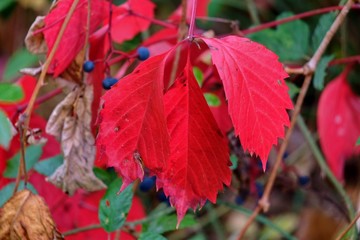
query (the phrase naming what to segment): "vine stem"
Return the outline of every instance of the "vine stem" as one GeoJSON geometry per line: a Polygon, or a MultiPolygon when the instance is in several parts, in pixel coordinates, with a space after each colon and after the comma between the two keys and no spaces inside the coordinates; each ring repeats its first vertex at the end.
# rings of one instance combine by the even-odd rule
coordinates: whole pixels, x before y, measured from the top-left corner
{"type": "MultiPolygon", "coordinates": [[[[80,0],[74,0],[68,13],[67,14],[65,19],[61,27],[58,35],[48,57],[47,58],[44,64],[38,81],[35,87],[32,95],[30,99],[27,107],[24,113],[19,116],[18,126],[19,124],[21,147],[22,147],[20,160],[19,169],[18,173],[24,172],[24,180],[26,186],[27,180],[25,157],[26,133],[29,127],[30,117],[33,110],[36,99],[39,93],[40,89],[44,84],[45,78],[50,65],[60,44],[62,38],[64,33],[75,10],[80,0]],[[24,127],[21,125],[24,124],[24,127]]],[[[22,174],[18,174],[16,180],[14,191],[15,194],[19,185],[22,174]]]]}
{"type": "Polygon", "coordinates": [[[102,228],[102,225],[100,224],[92,224],[94,225],[89,225],[84,227],[76,228],[63,233],[62,235],[66,237],[67,236],[76,234],[82,232],[91,230],[98,229],[102,228]]]}
{"type": "MultiPolygon", "coordinates": [[[[290,22],[295,20],[313,16],[316,15],[334,11],[341,10],[346,7],[344,6],[330,6],[332,7],[328,7],[320,9],[313,10],[306,12],[294,15],[294,16],[289,17],[262,24],[248,29],[242,30],[240,34],[246,35],[249,34],[261,31],[262,30],[277,26],[285,23],[290,22]]],[[[360,5],[354,5],[350,8],[353,9],[360,9],[360,5]]]]}
{"type": "Polygon", "coordinates": [[[244,227],[239,234],[238,239],[242,239],[244,237],[247,230],[255,219],[258,214],[262,211],[267,212],[270,206],[269,199],[277,174],[279,168],[282,162],[282,159],[286,149],[289,142],[290,137],[292,133],[298,117],[300,113],[302,105],[311,81],[313,73],[315,70],[318,62],[326,49],[332,38],[344,20],[350,9],[353,3],[353,0],[348,0],[346,4],[338,15],[328,31],[325,36],[320,45],[311,59],[304,66],[304,72],[305,78],[298,97],[293,111],[290,125],[287,131],[284,139],[281,145],[276,158],[274,165],[272,169],[264,191],[263,195],[259,201],[257,206],[253,213],[249,218],[246,223],[244,227]]]}
{"type": "MultiPolygon", "coordinates": [[[[184,37],[186,33],[187,28],[186,24],[187,16],[187,0],[182,0],[181,4],[182,14],[181,20],[179,26],[177,42],[179,43],[184,37]]],[[[172,69],[170,75],[169,87],[175,81],[176,75],[177,72],[180,59],[181,50],[181,46],[178,46],[176,49],[174,60],[172,67],[172,69]]]]}
{"type": "Polygon", "coordinates": [[[260,24],[260,21],[256,5],[255,1],[251,0],[246,0],[246,4],[250,15],[251,21],[252,19],[253,24],[257,25],[260,24]]]}
{"type": "Polygon", "coordinates": [[[341,233],[336,239],[336,240],[340,240],[344,238],[342,237],[345,237],[346,234],[353,226],[360,217],[360,212],[358,212],[358,213],[353,219],[349,225],[345,228],[343,232],[341,232],[341,233]]]}
{"type": "Polygon", "coordinates": [[[190,23],[188,35],[188,37],[191,41],[193,39],[194,33],[195,24],[196,14],[197,4],[197,0],[193,0],[192,3],[192,7],[190,23]]]}
{"type": "Polygon", "coordinates": [[[297,124],[300,130],[304,136],[317,162],[321,169],[326,175],[327,177],[334,187],[344,200],[350,219],[354,218],[354,210],[351,199],[349,197],[344,189],[342,185],[337,179],[329,168],[324,157],[323,156],[315,141],[305,123],[301,115],[298,118],[297,124]]]}

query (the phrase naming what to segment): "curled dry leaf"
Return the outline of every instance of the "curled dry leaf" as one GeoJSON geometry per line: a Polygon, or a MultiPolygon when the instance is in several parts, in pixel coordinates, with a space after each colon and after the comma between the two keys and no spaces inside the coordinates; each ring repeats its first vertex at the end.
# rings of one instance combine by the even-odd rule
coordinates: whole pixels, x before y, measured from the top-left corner
{"type": "Polygon", "coordinates": [[[37,30],[42,29],[45,25],[44,18],[46,17],[42,16],[38,16],[33,23],[30,28],[25,39],[25,43],[28,50],[30,52],[34,54],[43,54],[47,53],[48,49],[45,40],[44,42],[44,37],[43,33],[39,32],[41,33],[34,34],[37,30]]]}
{"type": "Polygon", "coordinates": [[[78,188],[82,188],[88,191],[97,191],[106,187],[93,173],[93,166],[95,158],[96,149],[94,145],[94,138],[91,131],[91,105],[93,98],[93,91],[91,86],[77,88],[68,95],[54,110],[49,119],[46,129],[46,132],[59,138],[64,156],[64,162],[48,180],[68,193],[73,194],[78,188]]]}
{"type": "Polygon", "coordinates": [[[56,228],[55,223],[51,216],[49,209],[41,197],[33,194],[30,190],[23,190],[18,192],[10,199],[5,203],[2,209],[0,209],[0,239],[5,240],[57,240],[64,239],[56,228]]]}

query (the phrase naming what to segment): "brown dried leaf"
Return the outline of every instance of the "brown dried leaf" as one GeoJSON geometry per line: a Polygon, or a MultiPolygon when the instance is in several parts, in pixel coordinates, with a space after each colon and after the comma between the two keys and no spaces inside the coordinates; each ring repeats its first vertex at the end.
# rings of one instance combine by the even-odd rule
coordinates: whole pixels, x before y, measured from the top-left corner
{"type": "Polygon", "coordinates": [[[85,51],[83,48],[83,50],[79,52],[79,53],[76,57],[61,75],[62,78],[67,80],[71,82],[74,82],[80,84],[82,83],[83,75],[82,67],[85,57],[85,51]]]}
{"type": "Polygon", "coordinates": [[[33,24],[31,26],[26,36],[25,41],[26,46],[29,52],[30,52],[34,54],[43,54],[47,53],[48,49],[46,43],[44,39],[44,35],[41,33],[39,33],[35,35],[33,33],[38,30],[44,27],[45,25],[44,20],[45,16],[38,16],[35,20],[33,24]]]}
{"type": "Polygon", "coordinates": [[[64,155],[64,163],[47,180],[51,182],[64,190],[62,191],[72,194],[80,187],[88,191],[94,191],[102,189],[106,187],[93,173],[93,168],[96,151],[94,144],[94,138],[91,131],[91,105],[93,98],[93,91],[91,86],[77,88],[72,92],[56,107],[51,115],[47,125],[46,130],[49,134],[59,137],[61,141],[62,150],[64,155]]]}
{"type": "Polygon", "coordinates": [[[0,239],[5,240],[57,240],[64,239],[58,231],[52,218],[49,210],[43,199],[39,196],[35,195],[29,190],[23,190],[18,192],[10,199],[5,203],[2,209],[0,209],[0,239]]]}

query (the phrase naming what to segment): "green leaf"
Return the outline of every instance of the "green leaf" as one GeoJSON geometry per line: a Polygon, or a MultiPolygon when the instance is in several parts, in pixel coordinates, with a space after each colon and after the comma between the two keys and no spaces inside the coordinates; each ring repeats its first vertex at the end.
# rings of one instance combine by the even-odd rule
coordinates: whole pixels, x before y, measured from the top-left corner
{"type": "Polygon", "coordinates": [[[218,96],[212,93],[204,93],[204,96],[206,100],[208,105],[213,107],[217,107],[221,105],[221,100],[217,97],[218,96]]]}
{"type": "Polygon", "coordinates": [[[6,115],[1,111],[0,112],[0,145],[7,149],[9,148],[11,140],[13,136],[11,130],[12,127],[10,122],[6,115]]]}
{"type": "Polygon", "coordinates": [[[330,27],[334,21],[336,16],[335,13],[331,12],[332,13],[324,14],[324,15],[320,17],[319,21],[314,31],[312,36],[311,47],[312,52],[315,52],[318,47],[325,36],[330,27]]]}
{"type": "Polygon", "coordinates": [[[0,12],[4,10],[12,4],[15,3],[15,0],[0,0],[0,12]]]}
{"type": "Polygon", "coordinates": [[[328,56],[325,56],[321,58],[316,68],[316,70],[314,74],[313,84],[314,88],[320,91],[321,90],[324,88],[324,81],[326,74],[326,70],[330,61],[334,58],[333,57],[332,55],[328,56]]]}
{"type": "MultiPolygon", "coordinates": [[[[11,198],[12,195],[15,187],[15,182],[12,182],[5,186],[0,190],[0,209],[4,203],[11,198]]],[[[37,192],[35,188],[29,183],[27,183],[27,188],[35,194],[37,194],[37,192]]],[[[19,186],[18,190],[23,190],[24,188],[24,183],[22,180],[19,184],[19,186]]]]}
{"type": "Polygon", "coordinates": [[[22,89],[20,86],[8,83],[0,83],[0,102],[6,102],[10,103],[19,101],[20,100],[24,97],[24,94],[22,89]]]}
{"type": "Polygon", "coordinates": [[[150,232],[144,232],[140,235],[139,240],[165,240],[168,239],[163,236],[156,233],[150,232]]]}
{"type": "Polygon", "coordinates": [[[103,168],[94,167],[93,170],[94,173],[97,178],[98,178],[108,186],[117,178],[117,174],[114,169],[115,168],[102,169],[103,168]]]}
{"type": "Polygon", "coordinates": [[[57,155],[55,156],[38,162],[34,165],[34,169],[39,173],[43,175],[48,176],[52,175],[59,166],[63,163],[64,159],[62,155],[57,155]]]}
{"type": "Polygon", "coordinates": [[[204,77],[203,73],[200,68],[196,67],[193,67],[193,73],[197,82],[198,82],[199,86],[201,87],[203,83],[204,79],[204,77]]]}
{"type": "MultiPolygon", "coordinates": [[[[177,215],[175,214],[170,214],[172,215],[168,215],[162,216],[149,222],[145,227],[146,231],[161,234],[166,232],[171,231],[176,229],[177,221],[177,215]]],[[[193,215],[190,214],[186,214],[179,227],[179,229],[182,229],[188,227],[193,226],[196,222],[193,215]]]]}
{"type": "Polygon", "coordinates": [[[238,159],[236,155],[235,154],[231,154],[230,156],[230,160],[232,164],[233,165],[229,168],[232,170],[236,169],[238,166],[238,159]]]}
{"type": "Polygon", "coordinates": [[[359,146],[360,144],[360,137],[359,137],[356,142],[356,146],[359,146]]]}
{"type": "MultiPolygon", "coordinates": [[[[264,45],[279,55],[280,61],[290,61],[301,60],[305,58],[307,51],[309,47],[309,39],[310,33],[308,25],[304,22],[300,20],[296,20],[291,22],[279,25],[276,30],[268,29],[257,33],[251,34],[248,37],[254,41],[258,42],[264,45]]],[[[288,17],[293,16],[293,14],[289,12],[286,12],[278,16],[277,20],[288,17]]]]}
{"type": "MultiPolygon", "coordinates": [[[[30,146],[26,148],[25,156],[26,164],[26,171],[29,171],[35,164],[40,158],[42,154],[42,149],[43,145],[30,145],[30,146]]],[[[19,151],[17,154],[8,161],[7,162],[7,166],[3,174],[4,177],[9,178],[16,178],[16,177],[18,173],[18,169],[20,161],[21,152],[19,151]]]]}
{"type": "Polygon", "coordinates": [[[127,187],[126,189],[119,194],[117,194],[122,184],[121,178],[120,180],[119,178],[112,182],[100,202],[99,211],[99,216],[100,222],[102,226],[107,232],[111,232],[121,228],[123,224],[124,224],[131,206],[132,202],[133,195],[132,184],[127,187]]]}
{"type": "Polygon", "coordinates": [[[290,98],[294,98],[296,94],[298,94],[300,92],[300,88],[296,86],[296,85],[291,82],[286,81],[287,86],[289,87],[289,91],[288,91],[290,98]]]}
{"type": "Polygon", "coordinates": [[[5,67],[3,78],[3,80],[8,81],[20,75],[19,70],[23,68],[29,67],[37,63],[38,61],[38,56],[31,54],[26,48],[22,48],[18,50],[10,57],[5,67]]]}

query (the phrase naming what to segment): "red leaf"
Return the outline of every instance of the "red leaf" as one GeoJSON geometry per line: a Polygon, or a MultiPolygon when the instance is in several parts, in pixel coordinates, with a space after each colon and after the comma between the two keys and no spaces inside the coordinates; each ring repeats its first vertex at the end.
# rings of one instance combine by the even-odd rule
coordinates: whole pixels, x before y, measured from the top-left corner
{"type": "Polygon", "coordinates": [[[164,169],[169,153],[169,139],[166,127],[166,121],[163,106],[163,80],[165,59],[163,54],[152,58],[142,63],[135,69],[133,73],[120,80],[114,87],[105,94],[103,98],[105,102],[104,108],[101,112],[101,120],[99,135],[97,140],[97,144],[101,149],[105,150],[100,158],[104,156],[108,158],[108,166],[114,166],[124,179],[122,189],[137,178],[142,179],[144,174],[143,169],[143,163],[152,173],[157,174],[164,169]]]}
{"type": "Polygon", "coordinates": [[[337,178],[341,180],[343,179],[343,169],[346,158],[351,156],[352,154],[360,152],[360,146],[355,147],[356,142],[360,134],[360,97],[355,95],[350,88],[346,80],[350,70],[349,66],[342,74],[328,84],[321,95],[318,108],[318,117],[317,121],[320,143],[326,157],[328,163],[331,169],[337,178]]]}
{"type": "Polygon", "coordinates": [[[175,206],[177,210],[179,223],[184,216],[188,208],[196,209],[198,205],[203,206],[207,199],[215,203],[218,191],[223,189],[223,184],[229,185],[231,178],[230,162],[226,142],[222,135],[197,83],[193,74],[189,58],[186,67],[171,89],[166,94],[164,100],[167,117],[168,128],[170,133],[171,139],[170,143],[171,153],[168,163],[167,171],[158,178],[158,187],[163,187],[165,195],[170,196],[170,203],[175,206]]]}
{"type": "MultiPolygon", "coordinates": [[[[54,71],[54,77],[56,77],[62,73],[74,59],[79,52],[83,49],[85,43],[87,23],[88,0],[80,0],[74,13],[71,18],[62,38],[59,46],[52,62],[52,67],[51,71],[54,71]]],[[[57,2],[56,6],[51,11],[45,18],[45,26],[43,32],[47,45],[49,49],[48,54],[49,54],[54,45],[56,39],[66,16],[74,0],[63,0],[57,2]]],[[[107,2],[102,0],[91,0],[91,17],[89,33],[92,34],[96,29],[104,20],[108,6],[107,2]]]]}
{"type": "Polygon", "coordinates": [[[223,82],[225,92],[228,102],[229,113],[235,128],[235,132],[240,138],[243,148],[260,156],[260,157],[265,168],[268,156],[273,144],[277,144],[277,139],[284,136],[284,126],[289,126],[289,119],[286,109],[293,108],[284,79],[287,75],[278,59],[278,56],[263,46],[247,39],[234,36],[229,36],[221,39],[214,39],[201,38],[208,46],[211,52],[213,62],[216,67],[223,82]]]}
{"type": "Polygon", "coordinates": [[[112,28],[111,32],[113,40],[118,43],[121,43],[134,37],[139,33],[143,31],[147,30],[151,23],[148,19],[154,18],[154,13],[155,5],[149,0],[128,0],[127,2],[119,6],[113,6],[112,28]],[[143,16],[142,18],[138,15],[143,16]]]}

